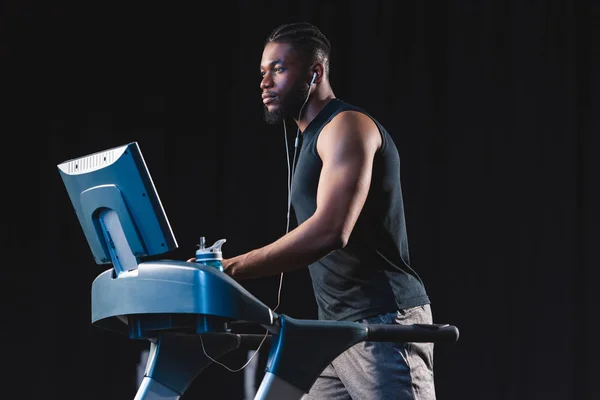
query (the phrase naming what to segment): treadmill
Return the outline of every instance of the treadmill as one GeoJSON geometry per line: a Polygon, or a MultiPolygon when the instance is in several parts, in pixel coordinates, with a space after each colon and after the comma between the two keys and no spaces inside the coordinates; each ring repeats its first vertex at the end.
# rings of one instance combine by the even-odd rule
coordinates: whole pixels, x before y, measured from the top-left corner
{"type": "Polygon", "coordinates": [[[306,394],[326,365],[351,346],[363,341],[383,341],[455,343],[460,335],[456,326],[447,324],[369,325],[353,322],[298,319],[274,312],[231,277],[213,267],[197,263],[168,260],[152,260],[153,256],[164,254],[179,247],[137,142],[127,144],[69,160],[57,166],[96,264],[108,267],[94,279],[91,288],[91,323],[99,328],[126,335],[133,340],[148,340],[151,346],[143,378],[133,400],[179,400],[199,374],[219,357],[240,349],[256,349],[267,339],[270,347],[264,376],[253,400],[299,400],[306,394]],[[234,333],[230,327],[236,323],[261,325],[265,330],[265,335],[234,333]]]}

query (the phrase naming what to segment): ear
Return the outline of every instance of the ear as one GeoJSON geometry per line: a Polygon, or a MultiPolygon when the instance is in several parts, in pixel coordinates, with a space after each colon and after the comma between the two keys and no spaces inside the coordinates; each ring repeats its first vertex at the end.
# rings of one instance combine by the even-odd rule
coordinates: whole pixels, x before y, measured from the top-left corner
{"type": "Polygon", "coordinates": [[[318,83],[322,80],[324,73],[324,69],[323,64],[319,63],[317,63],[312,67],[310,86],[314,83],[318,83]]]}

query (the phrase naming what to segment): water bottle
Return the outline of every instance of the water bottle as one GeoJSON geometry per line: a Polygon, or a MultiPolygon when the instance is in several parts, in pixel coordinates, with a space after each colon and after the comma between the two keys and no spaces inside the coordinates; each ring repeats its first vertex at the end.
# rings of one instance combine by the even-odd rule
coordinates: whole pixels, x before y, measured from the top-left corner
{"type": "Polygon", "coordinates": [[[195,254],[195,261],[199,263],[217,268],[219,271],[223,272],[224,271],[222,263],[222,254],[221,247],[224,242],[226,242],[226,239],[221,239],[217,241],[210,247],[206,248],[205,245],[205,237],[200,237],[199,248],[195,254]]]}

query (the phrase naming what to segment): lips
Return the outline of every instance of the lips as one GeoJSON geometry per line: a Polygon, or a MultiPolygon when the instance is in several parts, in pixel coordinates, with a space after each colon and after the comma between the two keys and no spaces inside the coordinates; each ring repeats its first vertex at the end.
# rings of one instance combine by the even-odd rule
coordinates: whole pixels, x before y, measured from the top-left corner
{"type": "Polygon", "coordinates": [[[277,96],[273,94],[263,94],[262,96],[263,102],[265,105],[270,103],[274,101],[275,100],[277,96]]]}

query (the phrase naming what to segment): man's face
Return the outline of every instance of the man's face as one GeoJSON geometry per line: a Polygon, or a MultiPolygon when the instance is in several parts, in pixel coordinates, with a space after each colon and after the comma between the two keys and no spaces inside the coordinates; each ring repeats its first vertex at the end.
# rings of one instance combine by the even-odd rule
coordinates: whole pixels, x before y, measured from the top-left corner
{"type": "Polygon", "coordinates": [[[309,86],[306,80],[308,71],[305,64],[301,59],[301,55],[293,49],[291,45],[284,43],[275,43],[271,42],[266,45],[263,51],[260,69],[262,78],[260,86],[265,110],[264,118],[267,123],[274,124],[280,123],[283,119],[288,117],[297,118],[300,110],[308,94],[309,86]]]}

